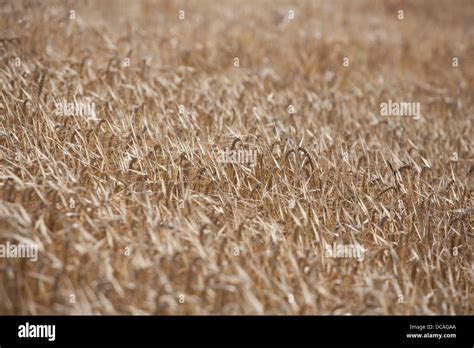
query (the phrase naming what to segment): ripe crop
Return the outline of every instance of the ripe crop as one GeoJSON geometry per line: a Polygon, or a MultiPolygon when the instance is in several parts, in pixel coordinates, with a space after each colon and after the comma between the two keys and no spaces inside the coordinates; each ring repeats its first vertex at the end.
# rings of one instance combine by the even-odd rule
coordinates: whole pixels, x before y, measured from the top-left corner
{"type": "Polygon", "coordinates": [[[38,258],[3,256],[0,260],[0,314],[473,314],[472,256],[474,68],[473,1],[218,1],[0,1],[0,8],[0,245],[20,243],[38,247],[38,258]],[[380,115],[381,105],[390,105],[390,116],[380,115]],[[399,115],[397,105],[414,107],[399,115]]]}

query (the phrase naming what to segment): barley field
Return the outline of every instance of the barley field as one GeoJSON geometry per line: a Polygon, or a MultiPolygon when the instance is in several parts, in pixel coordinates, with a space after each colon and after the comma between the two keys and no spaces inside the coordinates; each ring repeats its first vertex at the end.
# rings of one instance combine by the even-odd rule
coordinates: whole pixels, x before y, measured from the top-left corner
{"type": "Polygon", "coordinates": [[[391,1],[275,1],[259,0],[131,1],[30,1],[0,0],[0,245],[0,315],[142,314],[399,315],[473,314],[473,237],[474,129],[474,1],[391,1]],[[12,253],[22,245],[37,257],[12,253]]]}

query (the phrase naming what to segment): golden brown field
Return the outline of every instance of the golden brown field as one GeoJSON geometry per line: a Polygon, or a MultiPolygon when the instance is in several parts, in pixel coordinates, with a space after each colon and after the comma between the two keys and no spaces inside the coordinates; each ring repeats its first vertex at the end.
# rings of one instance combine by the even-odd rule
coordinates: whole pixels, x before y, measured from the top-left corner
{"type": "Polygon", "coordinates": [[[129,1],[1,1],[0,9],[0,244],[38,246],[38,259],[0,257],[0,314],[473,314],[473,235],[474,131],[474,1],[267,1],[261,0],[129,1]],[[420,103],[420,117],[381,117],[381,104],[390,101],[420,103]],[[339,246],[363,246],[363,258],[330,256],[326,247],[339,246]],[[218,159],[221,150],[256,153],[255,161],[218,159]],[[79,113],[76,102],[95,107],[95,117],[79,113]],[[57,109],[58,103],[74,103],[71,116],[57,109]]]}

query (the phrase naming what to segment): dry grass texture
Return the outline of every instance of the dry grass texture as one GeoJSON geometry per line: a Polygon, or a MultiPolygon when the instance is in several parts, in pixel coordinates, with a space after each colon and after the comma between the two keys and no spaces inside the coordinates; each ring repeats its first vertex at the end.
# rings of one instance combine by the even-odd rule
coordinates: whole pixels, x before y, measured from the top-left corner
{"type": "Polygon", "coordinates": [[[473,189],[474,3],[470,1],[200,1],[4,1],[0,2],[0,162],[0,243],[38,243],[39,260],[0,258],[0,314],[472,314],[472,215],[473,189]],[[75,101],[88,97],[95,103],[98,120],[55,115],[55,100],[75,101]],[[380,104],[388,99],[421,103],[421,119],[380,116],[380,104]],[[257,166],[217,162],[212,149],[258,149],[257,166]],[[325,244],[360,244],[367,250],[363,261],[325,257],[325,244]],[[404,10],[404,20],[397,20],[397,10],[404,10]],[[288,20],[288,10],[295,10],[295,19],[288,20]],[[452,67],[453,57],[459,57],[459,67],[452,67]],[[350,67],[343,67],[343,57],[349,57],[350,67]],[[185,10],[185,19],[179,20],[179,10],[185,10]],[[234,58],[238,56],[240,67],[234,67],[234,58]],[[128,56],[131,67],[123,65],[128,56]],[[73,9],[77,18],[68,18],[73,9]]]}

